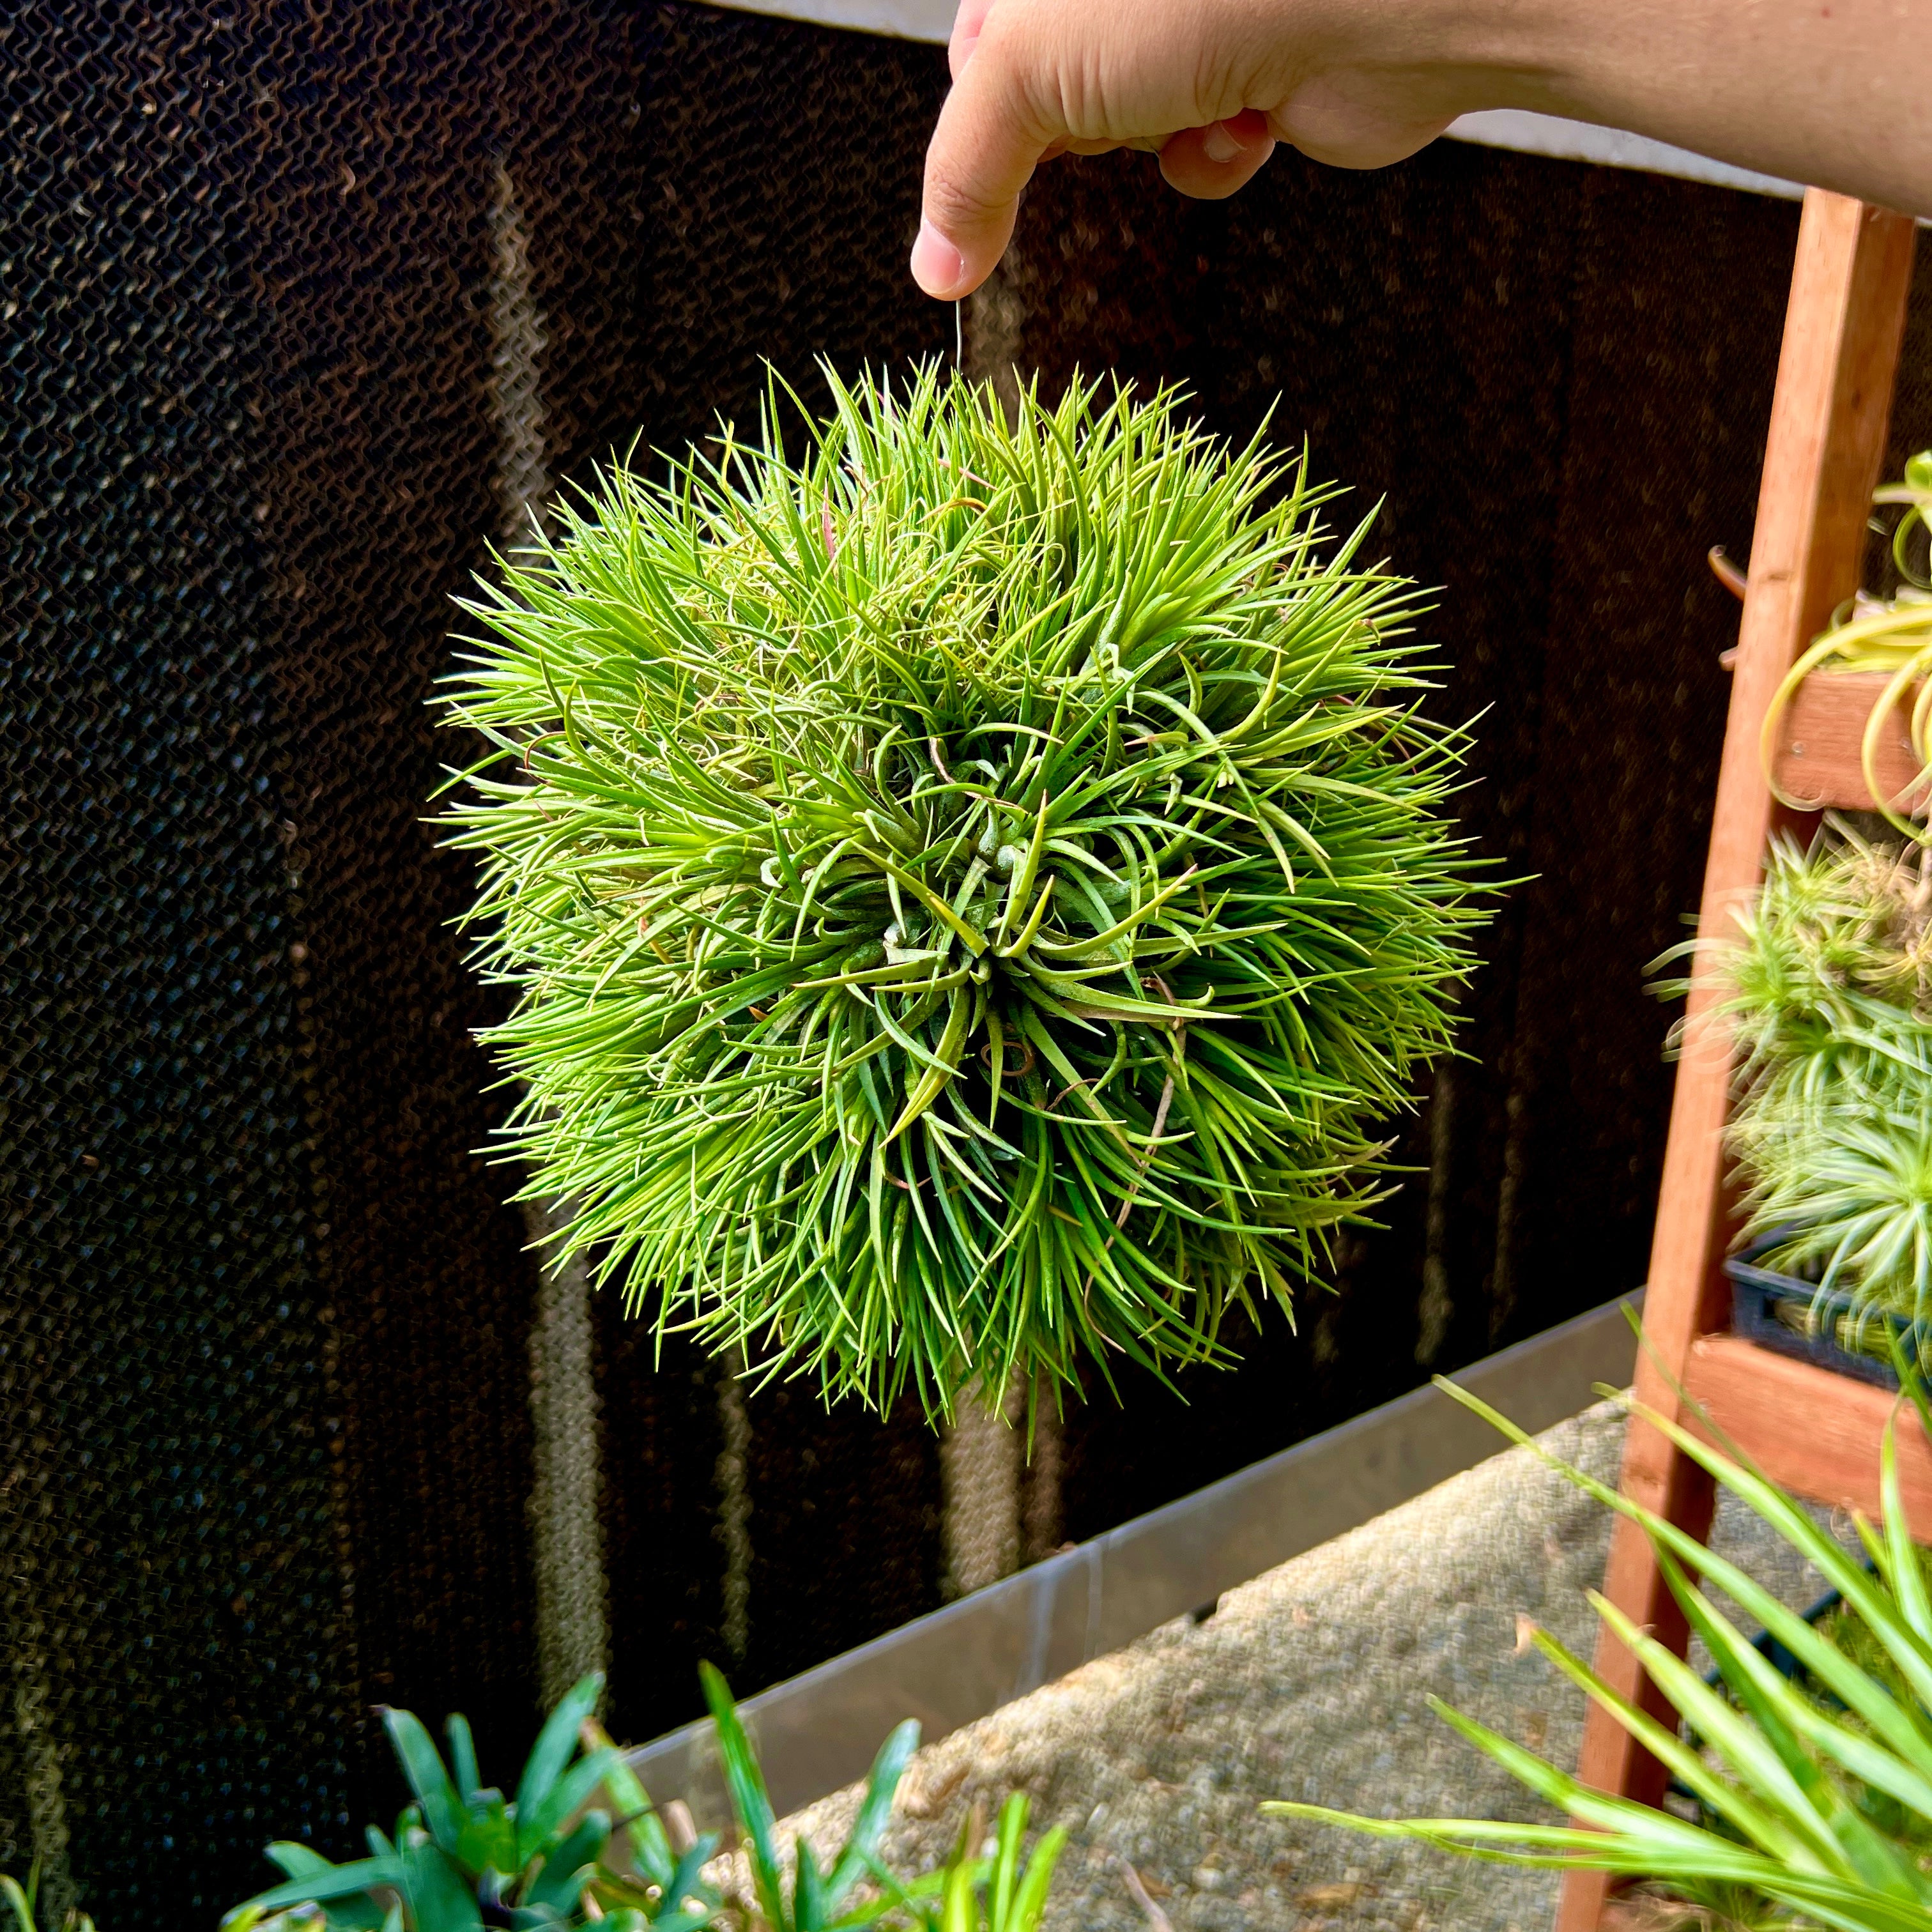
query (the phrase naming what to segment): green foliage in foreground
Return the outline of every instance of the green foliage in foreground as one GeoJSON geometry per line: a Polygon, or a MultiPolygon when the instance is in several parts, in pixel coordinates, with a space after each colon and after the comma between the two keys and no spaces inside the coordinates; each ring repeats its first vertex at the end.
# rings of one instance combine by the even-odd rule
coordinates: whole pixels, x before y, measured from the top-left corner
{"type": "MultiPolygon", "coordinates": [[[[32,1868],[24,1886],[10,1875],[0,1874],[0,1896],[13,1922],[14,1932],[41,1932],[36,1916],[39,1900],[40,1866],[38,1859],[32,1868]]],[[[77,1908],[70,1908],[64,1917],[60,1932],[96,1932],[92,1919],[77,1908]]]]}
{"type": "Polygon", "coordinates": [[[448,716],[494,745],[449,822],[484,865],[473,923],[486,968],[519,998],[490,1041],[526,1093],[511,1140],[537,1195],[577,1204],[566,1240],[658,1322],[884,1405],[908,1383],[939,1414],[976,1378],[996,1394],[1016,1368],[1062,1378],[1114,1350],[1154,1368],[1226,1357],[1218,1334],[1229,1304],[1278,1299],[1324,1257],[1326,1233],[1378,1197],[1378,1120],[1408,1105],[1413,1070],[1444,1048],[1481,894],[1446,812],[1464,740],[1424,716],[1409,584],[1358,560],[1367,527],[1329,541],[1304,461],[1220,443],[1180,416],[1178,398],[1075,388],[1055,406],[1026,397],[1011,427],[990,391],[928,369],[899,388],[842,387],[796,461],[782,452],[775,392],[760,442],[690,457],[662,487],[619,467],[470,607],[483,632],[448,691],[448,716]]]}
{"type": "Polygon", "coordinates": [[[407,1711],[385,1710],[383,1720],[416,1802],[399,1818],[393,1838],[369,1828],[370,1857],[338,1867],[298,1842],[274,1844],[267,1852],[287,1879],[226,1914],[223,1932],[245,1932],[274,1915],[331,1932],[476,1932],[486,1922],[529,1932],[605,1924],[611,1932],[695,1932],[710,1922],[718,1899],[700,1876],[718,1841],[706,1838],[676,1855],[658,1815],[620,1752],[608,1745],[580,1752],[580,1729],[593,1712],[603,1680],[592,1675],[574,1686],[548,1720],[527,1761],[514,1801],[480,1784],[470,1730],[460,1714],[448,1720],[448,1766],[419,1721],[407,1711]]]}
{"type": "Polygon", "coordinates": [[[1057,1862],[1066,1842],[1064,1828],[1055,1827],[1042,1836],[1030,1858],[1023,1862],[1020,1851],[1030,1804],[1024,1793],[1012,1792],[1001,1807],[991,1854],[980,1856],[976,1818],[969,1817],[951,1858],[939,1874],[934,1900],[919,1915],[928,1932],[1038,1932],[1057,1862]]]}
{"type": "MultiPolygon", "coordinates": [[[[603,1680],[585,1677],[557,1706],[534,1746],[514,1801],[479,1784],[469,1726],[460,1715],[449,1718],[450,1766],[412,1714],[389,1709],[384,1719],[415,1799],[390,1837],[370,1828],[371,1857],[338,1867],[303,1845],[280,1842],[267,1851],[287,1880],[225,1915],[223,1932],[479,1932],[486,1924],[524,1932],[562,1932],[602,1924],[610,1932],[689,1932],[730,1922],[768,1932],[850,1932],[877,1925],[905,1932],[1036,1932],[1065,1833],[1055,1828],[1022,1858],[1028,1801],[1012,1793],[1001,1810],[993,1848],[982,1854],[976,1820],[970,1819],[949,1862],[907,1883],[887,1868],[879,1849],[902,1775],[919,1744],[919,1725],[910,1720],[896,1729],[877,1756],[847,1843],[824,1869],[801,1836],[788,1873],[777,1845],[776,1819],[759,1761],[722,1676],[708,1664],[700,1666],[750,1888],[749,1898],[727,1903],[704,1874],[720,1842],[713,1836],[676,1846],[635,1774],[592,1717],[603,1680]]],[[[32,1932],[32,1891],[0,1877],[22,1932],[32,1932]]],[[[94,1932],[87,1921],[70,1921],[68,1932],[94,1932]]]]}
{"type": "Polygon", "coordinates": [[[1910,1841],[1932,1812],[1932,1606],[1920,1558],[1907,1536],[1892,1426],[1884,1434],[1880,1465],[1885,1529],[1858,1522],[1873,1570],[1846,1553],[1799,1503],[1766,1479],[1651,1411],[1639,1410],[1826,1576],[1886,1665],[1875,1671],[1748,1575],[1677,1528],[1547,1452],[1472,1396],[1440,1384],[1584,1490],[1640,1523],[1652,1544],[1669,1586],[1722,1675],[1717,1690],[1598,1595],[1592,1600],[1700,1740],[1701,1751],[1625,1700],[1546,1632],[1537,1634],[1538,1648],[1664,1763],[1718,1822],[1713,1829],[1594,1790],[1488,1728],[1436,1702],[1444,1720],[1576,1822],[1550,1826],[1454,1819],[1378,1820],[1284,1802],[1264,1809],[1516,1864],[1601,1870],[1655,1882],[1685,1899],[1727,1914],[1754,1897],[1766,1906],[1761,1922],[1857,1932],[1928,1932],[1932,1927],[1932,1881],[1910,1841]],[[1705,1584],[1720,1589],[1797,1659],[1814,1689],[1786,1680],[1706,1593],[1705,1584]],[[1902,1810],[1916,1822],[1912,1832],[1886,1829],[1902,1810]]]}
{"type": "Polygon", "coordinates": [[[1868,840],[1835,818],[1804,850],[1785,838],[1774,842],[1762,891],[1738,918],[1738,940],[1720,955],[1726,1018],[1743,1048],[1730,1138],[1747,1183],[1748,1234],[1790,1231],[1763,1262],[1850,1294],[1861,1306],[1932,1320],[1932,856],[1868,840]]]}
{"type": "Polygon", "coordinates": [[[976,1821],[970,1817],[946,1864],[906,1885],[881,1862],[878,1847],[902,1776],[919,1743],[919,1726],[910,1720],[896,1730],[878,1754],[846,1844],[824,1870],[802,1834],[795,1841],[790,1882],[776,1840],[775,1816],[758,1761],[720,1673],[706,1664],[700,1669],[706,1700],[716,1724],[725,1780],[753,1886],[753,1922],[768,1932],[841,1932],[885,1920],[924,1928],[926,1932],[1036,1932],[1066,1835],[1060,1827],[1044,1834],[1028,1861],[1020,1856],[1029,1805],[1024,1793],[1012,1792],[1001,1808],[992,1851],[982,1857],[976,1821]],[[855,1891],[866,1895],[848,1906],[855,1891]]]}

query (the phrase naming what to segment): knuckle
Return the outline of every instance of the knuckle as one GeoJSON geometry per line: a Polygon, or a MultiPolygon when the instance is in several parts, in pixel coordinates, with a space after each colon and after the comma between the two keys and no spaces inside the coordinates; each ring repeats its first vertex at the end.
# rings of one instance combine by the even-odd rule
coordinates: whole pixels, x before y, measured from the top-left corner
{"type": "Polygon", "coordinates": [[[924,198],[926,213],[946,235],[956,238],[982,229],[999,216],[1000,205],[972,183],[943,170],[928,180],[924,198]]]}

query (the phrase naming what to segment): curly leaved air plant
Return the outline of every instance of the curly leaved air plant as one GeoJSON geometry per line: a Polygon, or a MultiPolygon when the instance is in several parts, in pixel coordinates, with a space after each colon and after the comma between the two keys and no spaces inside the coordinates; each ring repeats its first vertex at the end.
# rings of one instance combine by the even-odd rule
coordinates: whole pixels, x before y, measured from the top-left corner
{"type": "Polygon", "coordinates": [[[1774,762],[1784,717],[1801,682],[1812,674],[1884,674],[1888,680],[1868,712],[1861,744],[1861,767],[1868,790],[1880,813],[1896,830],[1922,844],[1932,843],[1932,827],[1898,808],[1932,778],[1932,570],[1914,561],[1914,536],[1932,531],[1932,449],[1909,459],[1902,482],[1876,489],[1873,500],[1877,506],[1904,506],[1904,514],[1891,532],[1890,550],[1901,584],[1895,596],[1881,599],[1861,592],[1834,612],[1832,623],[1794,662],[1767,710],[1761,733],[1761,759],[1774,792],[1783,802],[1802,812],[1816,809],[1816,802],[1792,796],[1778,784],[1774,762]],[[1918,766],[1916,776],[1899,797],[1891,796],[1878,770],[1884,736],[1910,698],[1904,742],[1918,766]]]}
{"type": "Polygon", "coordinates": [[[485,633],[452,682],[448,716],[490,739],[453,836],[485,862],[473,922],[486,969],[520,997],[488,1039],[527,1091],[509,1133],[539,1195],[575,1204],[564,1240],[658,1323],[884,1406],[908,1386],[938,1415],[976,1381],[996,1396],[1016,1369],[1072,1381],[1080,1360],[1114,1351],[1154,1370],[1230,1356],[1218,1333],[1229,1305],[1280,1301],[1388,1184],[1374,1121],[1408,1104],[1413,1070],[1444,1049],[1488,885],[1446,814],[1466,736],[1429,721],[1405,627],[1419,606],[1412,586],[1356,560],[1366,524],[1324,554],[1305,460],[1224,446],[1178,414],[1178,398],[1076,385],[1053,407],[1028,395],[1010,424],[989,389],[927,369],[902,386],[832,383],[835,409],[796,462],[783,454],[775,387],[759,440],[677,463],[662,485],[618,466],[470,608],[485,633]]]}

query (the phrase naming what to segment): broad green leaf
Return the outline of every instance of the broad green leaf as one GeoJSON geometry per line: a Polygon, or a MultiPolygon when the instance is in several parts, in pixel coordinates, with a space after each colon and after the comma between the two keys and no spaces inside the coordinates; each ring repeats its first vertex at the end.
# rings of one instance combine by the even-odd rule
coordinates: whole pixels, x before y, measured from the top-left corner
{"type": "Polygon", "coordinates": [[[728,1688],[721,1674],[707,1663],[700,1663],[700,1683],[715,1724],[727,1789],[740,1828],[744,1833],[757,1894],[771,1932],[795,1932],[784,1897],[775,1837],[776,1820],[757,1758],[738,1718],[728,1688]]]}
{"type": "Polygon", "coordinates": [[[464,1805],[426,1730],[411,1712],[384,1706],[382,1714],[384,1725],[420,1810],[425,1826],[438,1846],[454,1853],[465,1820],[464,1805]]]}
{"type": "Polygon", "coordinates": [[[259,1894],[224,1917],[224,1927],[243,1910],[254,1910],[258,1916],[308,1903],[320,1904],[382,1888],[401,1886],[404,1878],[404,1860],[392,1856],[356,1861],[297,1876],[259,1894]]]}
{"type": "Polygon", "coordinates": [[[614,1750],[595,1752],[570,1767],[548,1790],[541,1804],[526,1818],[520,1811],[516,1826],[520,1866],[545,1852],[553,1840],[566,1829],[572,1816],[598,1792],[619,1756],[614,1750]]]}
{"type": "Polygon", "coordinates": [[[704,1834],[681,1857],[669,1882],[663,1888],[664,1904],[682,1908],[696,1900],[700,1919],[716,1902],[716,1895],[702,1879],[703,1870],[717,1852],[719,1841],[715,1834],[704,1834]]]}
{"type": "MultiPolygon", "coordinates": [[[[332,1932],[379,1932],[383,1917],[383,1910],[366,1893],[332,1900],[325,1906],[324,1916],[332,1932]]],[[[296,1841],[278,1841],[267,1846],[266,1856],[292,1880],[302,1881],[314,1874],[334,1870],[330,1862],[309,1846],[296,1841]]]]}
{"type": "Polygon", "coordinates": [[[520,1838],[528,1821],[543,1804],[578,1748],[579,1726],[593,1712],[603,1687],[602,1673],[593,1672],[579,1681],[563,1698],[543,1727],[526,1762],[515,1801],[520,1838]]]}
{"type": "MultiPolygon", "coordinates": [[[[625,1834],[631,1847],[633,1862],[654,1884],[668,1886],[676,1864],[662,1821],[630,1762],[620,1751],[605,1778],[605,1788],[610,1802],[614,1828],[625,1834]]],[[[592,1750],[616,1750],[610,1736],[594,1717],[589,1717],[580,1727],[580,1736],[592,1750]]]]}
{"type": "Polygon", "coordinates": [[[1025,1792],[1015,1791],[1004,1802],[998,1818],[988,1905],[991,1932],[1006,1932],[1019,1872],[1022,1846],[1030,1804],[1025,1792]]]}
{"type": "Polygon", "coordinates": [[[992,1932],[1036,1932],[1045,1911],[1046,1899],[1057,1864],[1068,1840],[1065,1828],[1054,1826],[1042,1834],[1036,1846],[1012,1900],[1010,1918],[996,1922],[992,1932]]]}
{"type": "Polygon", "coordinates": [[[309,1846],[298,1841],[273,1841],[266,1848],[264,1855],[290,1879],[302,1878],[312,1873],[333,1870],[332,1862],[309,1846]]]}
{"type": "Polygon", "coordinates": [[[950,1869],[942,1896],[939,1922],[940,1932],[979,1932],[976,1902],[973,1883],[973,1867],[963,1859],[950,1869]]]}
{"type": "Polygon", "coordinates": [[[875,1759],[846,1845],[835,1864],[827,1888],[832,1910],[875,1854],[890,1815],[899,1783],[918,1748],[921,1729],[916,1720],[908,1720],[896,1727],[881,1747],[875,1759]]]}
{"type": "Polygon", "coordinates": [[[476,1893],[446,1853],[434,1842],[413,1845],[402,1854],[402,1891],[415,1932],[480,1932],[482,1920],[476,1893]]]}
{"type": "Polygon", "coordinates": [[[457,1862],[465,1870],[476,1874],[492,1868],[501,1872],[512,1873],[520,1869],[517,1826],[500,1792],[490,1787],[478,1792],[470,1806],[455,1851],[457,1862]]]}
{"type": "Polygon", "coordinates": [[[481,1786],[472,1735],[466,1719],[461,1714],[452,1714],[446,1720],[446,1730],[450,1747],[454,1786],[465,1808],[472,1806],[479,1794],[481,1786]]]}
{"type": "Polygon", "coordinates": [[[797,1932],[822,1932],[831,1917],[825,1883],[809,1843],[801,1834],[795,1840],[793,1905],[794,1922],[797,1932]]]}
{"type": "Polygon", "coordinates": [[[519,1903],[534,1907],[548,1908],[566,1917],[575,1912],[586,1884],[590,1881],[610,1838],[610,1820],[604,1812],[594,1810],[586,1814],[574,1829],[548,1854],[536,1880],[528,1883],[519,1903]]]}

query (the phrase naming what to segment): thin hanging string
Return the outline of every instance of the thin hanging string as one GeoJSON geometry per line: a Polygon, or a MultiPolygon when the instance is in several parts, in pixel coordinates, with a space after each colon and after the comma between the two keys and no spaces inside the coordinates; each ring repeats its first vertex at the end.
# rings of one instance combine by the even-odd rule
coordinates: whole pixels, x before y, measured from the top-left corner
{"type": "Polygon", "coordinates": [[[963,300],[955,300],[956,336],[955,364],[956,371],[963,368],[963,300]]]}

